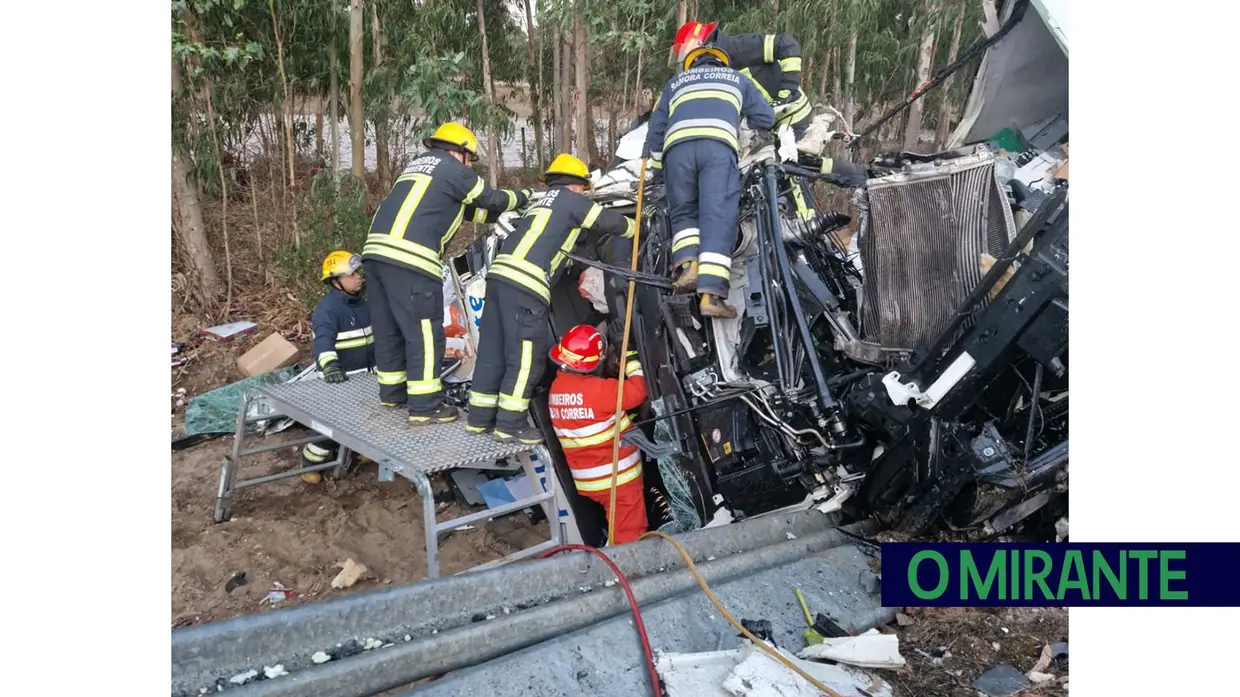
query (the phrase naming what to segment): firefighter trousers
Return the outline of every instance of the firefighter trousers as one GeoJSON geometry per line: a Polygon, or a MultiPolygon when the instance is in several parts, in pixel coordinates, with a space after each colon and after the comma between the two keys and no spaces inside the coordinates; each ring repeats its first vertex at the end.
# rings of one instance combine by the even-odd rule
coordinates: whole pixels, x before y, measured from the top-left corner
{"type": "Polygon", "coordinates": [[[726,297],[729,291],[732,255],[736,241],[740,199],[740,175],[735,151],[725,143],[711,139],[695,139],[675,144],[663,155],[664,173],[672,234],[672,264],[677,265],[694,259],[698,261],[697,291],[726,297]]]}
{"type": "Polygon", "coordinates": [[[380,401],[388,405],[407,405],[410,415],[430,414],[440,408],[443,396],[440,378],[441,364],[445,349],[443,288],[442,283],[409,269],[378,261],[368,260],[363,263],[369,287],[367,296],[371,309],[377,374],[380,387],[380,401]]]}
{"type": "Polygon", "coordinates": [[[468,424],[471,429],[495,428],[506,433],[514,433],[528,427],[528,408],[533,391],[544,375],[551,343],[548,306],[540,299],[493,276],[487,280],[469,407],[468,424]]]}
{"type": "MultiPolygon", "coordinates": [[[[620,485],[616,489],[616,504],[614,540],[615,544],[625,544],[636,541],[647,530],[648,522],[644,497],[643,480],[641,476],[636,479],[620,485]]],[[[604,508],[606,519],[610,520],[611,515],[608,509],[610,502],[610,488],[601,491],[579,492],[578,493],[598,503],[604,508]]]]}

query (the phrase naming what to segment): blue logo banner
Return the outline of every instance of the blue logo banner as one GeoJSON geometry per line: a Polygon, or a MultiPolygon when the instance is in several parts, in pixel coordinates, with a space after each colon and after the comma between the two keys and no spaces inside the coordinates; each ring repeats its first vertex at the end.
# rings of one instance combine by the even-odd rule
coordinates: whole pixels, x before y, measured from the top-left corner
{"type": "Polygon", "coordinates": [[[960,607],[1009,606],[1013,607],[1078,606],[1113,607],[1142,606],[1222,607],[1240,606],[1240,585],[1236,584],[1240,563],[1240,543],[1073,543],[1049,544],[985,543],[882,543],[881,548],[881,601],[885,607],[919,606],[960,607]]]}

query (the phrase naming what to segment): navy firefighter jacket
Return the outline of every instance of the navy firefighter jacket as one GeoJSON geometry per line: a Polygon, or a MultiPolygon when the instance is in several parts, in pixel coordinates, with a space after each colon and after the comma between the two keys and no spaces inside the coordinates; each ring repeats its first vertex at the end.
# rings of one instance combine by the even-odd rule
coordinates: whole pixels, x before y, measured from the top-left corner
{"type": "Polygon", "coordinates": [[[341,369],[346,372],[366,368],[372,368],[375,364],[370,312],[367,302],[363,296],[351,296],[333,287],[317,304],[311,316],[315,362],[321,369],[333,361],[338,361],[341,369]]]}
{"type": "Polygon", "coordinates": [[[765,130],[775,126],[775,114],[752,81],[729,67],[697,66],[673,77],[664,88],[649,122],[646,145],[657,168],[661,168],[664,153],[680,142],[703,138],[719,140],[737,151],[741,118],[746,119],[751,128],[765,130]]]}

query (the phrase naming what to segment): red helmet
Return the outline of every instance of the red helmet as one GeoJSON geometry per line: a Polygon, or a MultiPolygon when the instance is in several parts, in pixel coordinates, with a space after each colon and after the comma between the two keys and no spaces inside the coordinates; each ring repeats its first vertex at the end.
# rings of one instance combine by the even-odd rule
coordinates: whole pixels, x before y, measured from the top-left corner
{"type": "Polygon", "coordinates": [[[553,347],[550,352],[551,359],[562,368],[578,373],[590,373],[598,366],[605,349],[604,337],[591,325],[577,325],[566,332],[558,344],[553,347]]]}
{"type": "Polygon", "coordinates": [[[686,22],[680,27],[675,36],[673,47],[674,52],[679,54],[684,44],[690,39],[695,39],[701,42],[705,41],[715,28],[717,23],[686,22]]]}

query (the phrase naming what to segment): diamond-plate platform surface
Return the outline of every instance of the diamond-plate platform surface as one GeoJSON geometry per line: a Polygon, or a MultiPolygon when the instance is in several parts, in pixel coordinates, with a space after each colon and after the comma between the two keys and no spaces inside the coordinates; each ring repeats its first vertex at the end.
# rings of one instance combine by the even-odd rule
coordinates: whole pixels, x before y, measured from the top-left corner
{"type": "Polygon", "coordinates": [[[468,434],[465,430],[465,413],[458,421],[448,424],[411,425],[407,421],[407,411],[402,408],[382,407],[379,402],[377,377],[370,372],[351,375],[345,383],[331,384],[319,379],[260,387],[256,391],[271,400],[276,408],[295,420],[323,433],[367,457],[396,466],[434,472],[510,456],[529,450],[529,446],[516,443],[499,443],[489,435],[468,434]]]}

